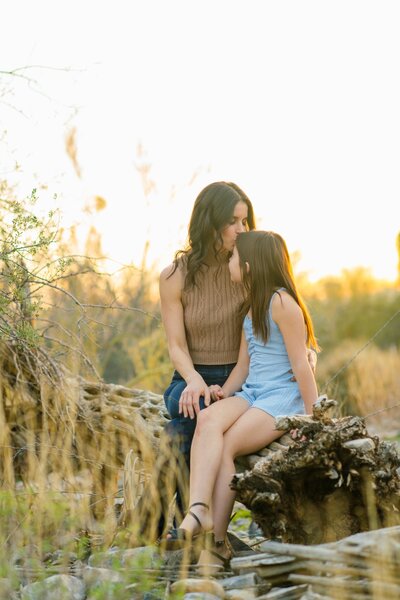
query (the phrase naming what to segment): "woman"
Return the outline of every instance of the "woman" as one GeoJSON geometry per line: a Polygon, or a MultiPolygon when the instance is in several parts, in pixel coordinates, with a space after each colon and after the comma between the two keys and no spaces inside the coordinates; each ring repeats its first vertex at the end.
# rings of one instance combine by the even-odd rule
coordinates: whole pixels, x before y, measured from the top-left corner
{"type": "Polygon", "coordinates": [[[134,514],[126,513],[125,524],[129,521],[140,522],[138,536],[146,542],[162,535],[168,518],[172,496],[177,492],[176,501],[177,509],[183,514],[183,503],[188,490],[188,479],[190,464],[190,449],[199,411],[210,404],[209,384],[223,385],[238,360],[242,322],[240,307],[244,299],[243,286],[231,281],[229,270],[229,260],[238,234],[255,228],[253,207],[247,195],[235,183],[219,181],[207,185],[198,195],[194,204],[188,230],[188,243],[186,248],[177,252],[174,261],[161,272],[159,283],[162,318],[167,337],[170,358],[175,369],[171,382],[164,394],[165,403],[171,418],[165,427],[159,454],[149,488],[136,505],[134,514]]]}
{"type": "Polygon", "coordinates": [[[253,207],[247,195],[235,183],[220,181],[209,184],[199,194],[194,205],[189,225],[187,248],[176,253],[175,260],[160,273],[160,293],[162,318],[167,337],[170,358],[175,368],[171,383],[164,395],[166,406],[172,418],[166,429],[169,436],[173,439],[188,468],[190,464],[190,447],[199,411],[210,404],[211,399],[208,386],[212,384],[223,385],[237,361],[240,343],[242,321],[240,307],[244,298],[242,286],[231,281],[228,264],[238,234],[255,228],[253,207]]]}
{"type": "Polygon", "coordinates": [[[272,232],[253,231],[238,235],[235,248],[229,264],[232,281],[236,283],[243,282],[247,295],[244,307],[247,313],[245,318],[238,362],[224,386],[212,385],[209,394],[219,401],[210,406],[199,415],[191,452],[190,509],[178,529],[171,529],[165,539],[167,549],[176,549],[204,532],[214,532],[212,554],[223,565],[230,552],[225,539],[235,495],[229,484],[235,471],[234,461],[236,457],[256,452],[284,433],[275,429],[275,417],[284,414],[310,413],[318,395],[314,375],[307,356],[307,347],[318,348],[310,315],[296,287],[287,247],[281,236],[272,232]],[[296,381],[291,376],[292,369],[296,381]]]}

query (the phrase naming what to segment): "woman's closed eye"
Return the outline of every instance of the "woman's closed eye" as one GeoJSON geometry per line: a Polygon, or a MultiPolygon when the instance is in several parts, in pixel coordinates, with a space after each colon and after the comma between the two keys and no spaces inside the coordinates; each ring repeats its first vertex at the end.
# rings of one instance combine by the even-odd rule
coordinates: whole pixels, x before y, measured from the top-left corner
{"type": "MultiPolygon", "coordinates": [[[[248,226],[248,221],[247,219],[243,219],[241,222],[243,226],[247,228],[248,226]]],[[[230,223],[232,225],[237,224],[235,223],[240,222],[240,220],[236,219],[232,219],[230,223]]]]}

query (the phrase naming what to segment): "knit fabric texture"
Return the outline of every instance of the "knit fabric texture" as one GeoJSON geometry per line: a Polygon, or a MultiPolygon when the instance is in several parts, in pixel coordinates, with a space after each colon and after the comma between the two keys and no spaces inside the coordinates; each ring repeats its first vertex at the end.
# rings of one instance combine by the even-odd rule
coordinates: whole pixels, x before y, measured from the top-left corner
{"type": "MultiPolygon", "coordinates": [[[[234,363],[237,361],[240,343],[242,326],[242,320],[239,315],[239,310],[244,298],[243,285],[231,282],[229,270],[227,261],[219,264],[204,265],[196,276],[197,285],[188,290],[182,290],[182,302],[184,310],[184,320],[189,351],[194,364],[205,365],[214,365],[234,363]]],[[[181,265],[182,270],[185,266],[181,265]]]]}

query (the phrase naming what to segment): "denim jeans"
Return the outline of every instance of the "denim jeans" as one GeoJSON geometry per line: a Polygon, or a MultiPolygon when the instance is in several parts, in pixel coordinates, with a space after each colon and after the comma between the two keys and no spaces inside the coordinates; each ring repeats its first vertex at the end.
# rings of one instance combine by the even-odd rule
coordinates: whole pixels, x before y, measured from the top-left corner
{"type": "MultiPolygon", "coordinates": [[[[185,417],[179,413],[179,400],[182,393],[187,384],[186,382],[177,371],[175,371],[170,384],[164,394],[164,401],[171,418],[165,428],[165,433],[168,435],[175,450],[185,461],[187,468],[187,474],[181,473],[181,479],[187,483],[190,466],[190,453],[192,441],[196,425],[196,418],[185,417]]],[[[195,369],[203,378],[207,385],[217,384],[222,386],[225,382],[236,363],[223,365],[194,365],[195,369]]],[[[182,509],[182,500],[180,491],[178,487],[177,494],[177,503],[179,508],[182,509]]],[[[201,410],[205,408],[204,397],[200,397],[199,405],[201,410]]]]}
{"type": "MultiPolygon", "coordinates": [[[[189,468],[190,462],[190,450],[196,424],[196,418],[185,417],[179,413],[179,400],[182,393],[187,384],[186,382],[177,371],[175,371],[170,384],[164,394],[164,399],[166,407],[171,417],[171,421],[167,424],[166,429],[172,438],[179,437],[179,446],[181,451],[185,457],[186,462],[189,468]]],[[[194,365],[195,369],[203,378],[207,385],[216,384],[222,386],[232,370],[235,364],[228,364],[226,365],[194,365]]],[[[200,397],[199,405],[201,410],[205,408],[204,397],[200,397]]]]}
{"type": "MultiPolygon", "coordinates": [[[[196,424],[196,418],[192,419],[179,414],[179,400],[183,390],[187,385],[185,380],[175,370],[170,384],[164,394],[164,400],[171,419],[165,426],[161,440],[162,449],[153,475],[157,483],[159,496],[156,504],[150,502],[148,494],[143,494],[135,508],[140,524],[140,532],[146,540],[148,536],[147,526],[151,522],[156,520],[156,537],[162,536],[167,524],[171,498],[170,493],[176,491],[176,510],[174,521],[175,527],[186,510],[185,501],[188,489],[190,461],[190,450],[196,424]]],[[[236,364],[227,364],[225,365],[195,365],[195,368],[203,378],[207,385],[217,384],[222,386],[236,364]]],[[[204,398],[200,398],[200,409],[205,408],[204,398]]]]}

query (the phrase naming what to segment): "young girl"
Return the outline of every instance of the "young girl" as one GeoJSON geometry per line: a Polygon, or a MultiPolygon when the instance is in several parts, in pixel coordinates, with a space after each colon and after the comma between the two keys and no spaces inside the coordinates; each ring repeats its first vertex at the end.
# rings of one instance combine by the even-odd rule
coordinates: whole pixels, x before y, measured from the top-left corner
{"type": "Polygon", "coordinates": [[[274,232],[253,231],[238,234],[229,266],[232,282],[242,282],[247,295],[243,311],[245,316],[238,362],[222,387],[216,385],[210,386],[210,393],[215,402],[199,413],[191,451],[190,504],[189,511],[178,529],[171,529],[165,538],[166,549],[176,549],[205,532],[213,532],[212,558],[204,556],[200,558],[200,564],[219,561],[222,565],[229,557],[230,552],[225,540],[235,495],[230,485],[235,470],[234,461],[236,457],[254,453],[285,433],[275,429],[275,417],[279,415],[310,413],[318,395],[315,379],[307,357],[307,347],[318,348],[309,313],[296,288],[287,247],[281,236],[274,232]]]}

